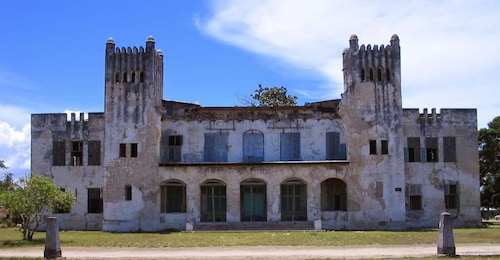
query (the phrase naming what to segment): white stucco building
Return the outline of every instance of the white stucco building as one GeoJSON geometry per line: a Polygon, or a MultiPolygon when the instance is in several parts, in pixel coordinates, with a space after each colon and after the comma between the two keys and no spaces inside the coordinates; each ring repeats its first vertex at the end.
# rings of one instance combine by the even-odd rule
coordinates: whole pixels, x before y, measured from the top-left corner
{"type": "Polygon", "coordinates": [[[322,101],[292,107],[204,107],[194,104],[163,100],[163,53],[155,48],[154,38],[148,37],[145,48],[117,48],[112,38],[106,43],[105,60],[105,112],[88,114],[88,121],[74,115],[67,121],[67,114],[32,114],[32,172],[55,178],[56,184],[73,191],[77,198],[75,207],[69,212],[57,214],[61,228],[114,231],[157,231],[169,229],[210,229],[293,228],[352,229],[399,229],[437,226],[441,211],[451,212],[455,226],[480,226],[479,169],[477,143],[477,118],[475,109],[449,109],[433,110],[403,109],[401,94],[401,68],[399,37],[393,34],[388,46],[359,45],[357,36],[353,35],[343,53],[344,90],[341,99],[322,101]]]}

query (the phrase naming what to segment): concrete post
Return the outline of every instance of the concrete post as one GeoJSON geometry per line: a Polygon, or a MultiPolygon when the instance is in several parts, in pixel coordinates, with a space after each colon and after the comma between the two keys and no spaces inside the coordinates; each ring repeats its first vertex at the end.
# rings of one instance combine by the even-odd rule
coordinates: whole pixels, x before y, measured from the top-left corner
{"type": "Polygon", "coordinates": [[[447,212],[443,212],[441,215],[439,225],[439,231],[438,246],[437,250],[438,254],[442,255],[451,256],[456,256],[456,249],[454,241],[453,231],[451,221],[451,214],[447,212]]]}
{"type": "Polygon", "coordinates": [[[44,258],[57,258],[62,257],[62,254],[60,245],[59,234],[59,230],[58,226],[57,219],[56,217],[50,217],[47,219],[46,236],[44,255],[44,258]]]}

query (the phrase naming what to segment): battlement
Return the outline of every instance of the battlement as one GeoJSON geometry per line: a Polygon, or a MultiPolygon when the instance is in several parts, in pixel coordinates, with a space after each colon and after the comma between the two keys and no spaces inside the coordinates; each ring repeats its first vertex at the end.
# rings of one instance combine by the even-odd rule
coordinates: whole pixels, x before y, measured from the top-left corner
{"type": "Polygon", "coordinates": [[[88,136],[93,134],[100,135],[104,128],[104,113],[88,113],[88,119],[84,119],[84,113],[80,113],[78,119],[75,113],[71,113],[68,120],[68,113],[52,113],[50,114],[31,114],[31,123],[32,133],[43,132],[49,129],[52,133],[53,136],[59,139],[64,139],[68,138],[73,139],[86,139],[88,136]]]}
{"type": "Polygon", "coordinates": [[[449,109],[445,108],[438,111],[434,108],[432,108],[430,114],[428,109],[424,108],[421,114],[419,109],[403,109],[403,120],[404,124],[409,125],[413,124],[418,125],[465,125],[473,127],[476,127],[477,117],[477,109],[449,109]]]}
{"type": "Polygon", "coordinates": [[[344,49],[343,56],[344,86],[345,90],[359,82],[392,83],[396,85],[400,85],[400,51],[399,38],[395,33],[391,38],[389,45],[364,45],[359,46],[357,35],[351,35],[349,42],[350,43],[349,48],[344,49]]]}

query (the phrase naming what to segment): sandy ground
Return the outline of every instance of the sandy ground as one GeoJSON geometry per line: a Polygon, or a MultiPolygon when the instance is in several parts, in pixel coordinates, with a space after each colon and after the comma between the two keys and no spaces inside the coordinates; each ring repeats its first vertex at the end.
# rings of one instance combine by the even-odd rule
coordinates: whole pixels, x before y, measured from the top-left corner
{"type": "MultiPolygon", "coordinates": [[[[216,259],[220,260],[225,259],[285,259],[289,260],[300,259],[349,259],[372,258],[395,258],[437,256],[437,245],[405,245],[403,246],[361,246],[333,247],[281,247],[269,246],[241,247],[206,247],[184,248],[98,248],[66,247],[61,249],[63,258],[70,259],[216,259]]],[[[457,255],[500,255],[500,244],[457,244],[456,250],[457,255]]],[[[0,257],[43,257],[44,247],[40,248],[20,248],[12,249],[0,248],[0,257]]]]}

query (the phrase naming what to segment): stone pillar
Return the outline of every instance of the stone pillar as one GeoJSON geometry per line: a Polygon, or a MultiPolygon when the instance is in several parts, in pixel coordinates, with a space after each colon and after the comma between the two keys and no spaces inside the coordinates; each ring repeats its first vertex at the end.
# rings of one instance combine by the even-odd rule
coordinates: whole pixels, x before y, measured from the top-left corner
{"type": "Polygon", "coordinates": [[[456,249],[454,241],[453,231],[451,221],[451,214],[447,212],[443,212],[441,215],[439,225],[439,231],[438,246],[437,250],[438,254],[442,255],[451,256],[456,256],[456,249]]]}
{"type": "Polygon", "coordinates": [[[56,217],[50,217],[47,219],[46,236],[44,255],[44,258],[57,258],[62,257],[62,254],[60,245],[59,234],[59,230],[58,226],[57,219],[56,217]]]}

